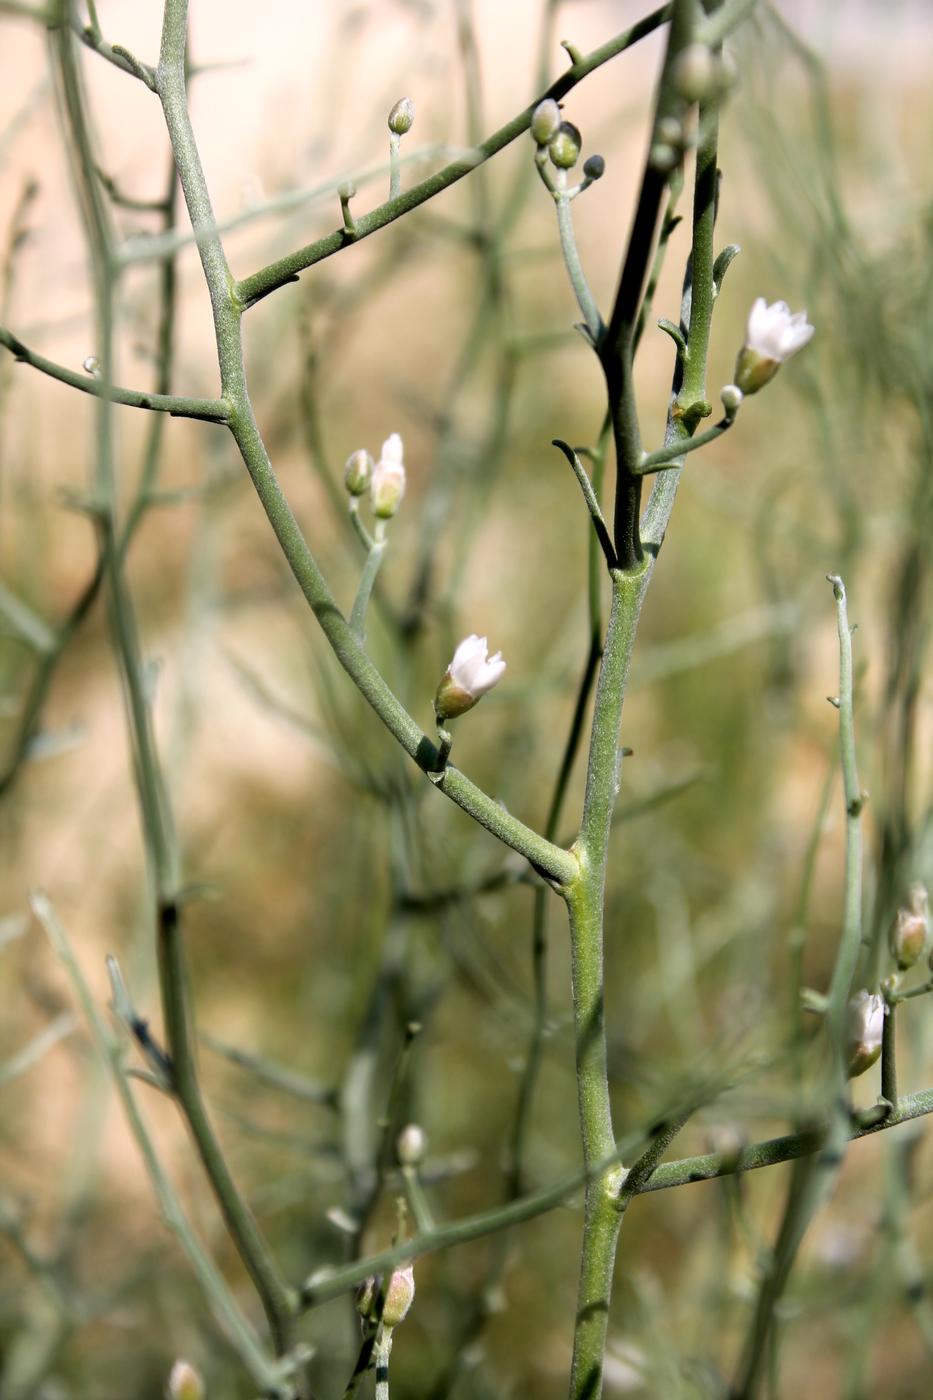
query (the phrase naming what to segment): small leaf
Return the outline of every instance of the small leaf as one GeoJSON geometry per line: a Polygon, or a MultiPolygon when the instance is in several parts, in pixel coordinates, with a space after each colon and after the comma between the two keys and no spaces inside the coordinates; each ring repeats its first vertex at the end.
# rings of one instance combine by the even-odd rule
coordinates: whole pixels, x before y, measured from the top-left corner
{"type": "Polygon", "coordinates": [[[739,245],[727,245],[718,255],[714,262],[712,273],[714,300],[718,295],[726,273],[733,260],[740,251],[739,245]]]}

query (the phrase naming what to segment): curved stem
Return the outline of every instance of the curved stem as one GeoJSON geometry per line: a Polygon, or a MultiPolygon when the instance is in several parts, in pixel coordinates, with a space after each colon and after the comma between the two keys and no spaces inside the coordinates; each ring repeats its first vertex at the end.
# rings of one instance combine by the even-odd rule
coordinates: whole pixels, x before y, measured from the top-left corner
{"type": "Polygon", "coordinates": [[[350,242],[356,243],[423,204],[467,175],[529,129],[534,108],[547,96],[559,101],[586,76],[661,26],[670,17],[670,7],[665,5],[575,63],[521,113],[481,143],[466,157],[454,161],[423,181],[355,221],[355,232],[351,240],[342,228],[263,268],[238,283],[235,289],[237,298],[246,308],[296,278],[300,272],[337,253],[350,242]]]}

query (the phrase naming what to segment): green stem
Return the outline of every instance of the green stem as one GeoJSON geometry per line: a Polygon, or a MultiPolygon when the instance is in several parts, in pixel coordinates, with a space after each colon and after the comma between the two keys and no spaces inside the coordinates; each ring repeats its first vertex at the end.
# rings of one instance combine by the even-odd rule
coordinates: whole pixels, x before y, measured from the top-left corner
{"type": "Polygon", "coordinates": [[[663,6],[590,53],[563,73],[554,83],[522,112],[476,147],[469,156],[452,162],[431,176],[357,220],[353,239],[349,240],[343,229],[328,235],[265,267],[237,284],[235,290],[238,300],[247,308],[283,285],[295,280],[300,272],[337,253],[351,241],[356,243],[426,202],[473,172],[476,168],[529,129],[534,109],[547,96],[559,101],[589,74],[660,27],[670,17],[670,6],[663,6]]]}
{"type": "Polygon", "coordinates": [[[845,1033],[846,1010],[861,947],[862,923],[861,902],[862,868],[861,812],[863,800],[857,769],[854,727],[852,637],[848,621],[846,591],[840,576],[828,576],[833,588],[836,605],[840,660],[838,705],[841,760],[846,818],[843,921],[839,947],[828,994],[827,1021],[834,1044],[841,1048],[845,1033]]]}
{"type": "Polygon", "coordinates": [[[733,426],[735,418],[723,419],[702,433],[694,436],[685,442],[660,449],[643,457],[635,473],[640,476],[651,474],[660,471],[679,468],[685,455],[704,446],[720,437],[733,426]]]}
{"type": "MultiPolygon", "coordinates": [[[[572,987],[578,1103],[585,1168],[592,1170],[611,1155],[614,1143],[608,1076],[604,1013],[603,918],[609,838],[617,790],[619,731],[626,682],[643,592],[644,569],[638,575],[613,570],[610,612],[594,706],[582,824],[575,848],[581,871],[566,894],[570,919],[572,987]]],[[[586,1188],[583,1237],[570,1389],[572,1400],[600,1395],[614,1260],[621,1218],[618,1197],[622,1170],[616,1165],[590,1177],[586,1188]]]]}
{"type": "MultiPolygon", "coordinates": [[[[301,1289],[300,1308],[311,1309],[342,1295],[372,1274],[381,1274],[415,1258],[483,1238],[542,1215],[564,1204],[591,1175],[600,1175],[615,1168],[620,1189],[618,1199],[621,1204],[627,1182],[618,1160],[644,1148],[646,1134],[627,1134],[604,1160],[597,1162],[591,1174],[584,1169],[570,1173],[550,1185],[511,1202],[452,1221],[378,1253],[337,1268],[323,1268],[306,1280],[301,1289]]],[[[636,1190],[639,1195],[727,1177],[792,1161],[818,1153],[826,1141],[826,1126],[752,1144],[739,1153],[698,1155],[657,1166],[636,1190]]],[[[933,1088],[900,1098],[897,1112],[867,1123],[849,1122],[848,1141],[856,1141],[933,1113],[933,1088]]],[[[677,1125],[680,1114],[675,1112],[666,1119],[665,1130],[677,1125]]]]}
{"type": "Polygon", "coordinates": [[[69,977],[85,1015],[95,1043],[110,1071],[131,1131],[137,1143],[160,1204],[164,1221],[181,1243],[218,1320],[255,1381],[270,1396],[287,1397],[291,1389],[282,1385],[280,1369],[268,1358],[238,1306],[225,1281],[195,1235],[155,1151],[122,1068],[120,1047],[102,1020],[57,916],[45,896],[33,895],[33,907],[69,977]]]}
{"type": "Polygon", "coordinates": [[[604,328],[601,316],[586,279],[576,242],[572,220],[571,201],[567,194],[557,191],[555,199],[561,246],[567,273],[592,342],[596,345],[604,328]]]}
{"type": "MultiPolygon", "coordinates": [[[[211,299],[223,393],[231,405],[228,424],[287,562],[340,664],[401,746],[426,774],[437,774],[437,750],[397,699],[362,647],[360,640],[339,610],[276,477],[250,403],[243,356],[241,317],[244,308],[240,293],[234,288],[213,216],[210,199],[188,113],[184,77],[184,53],[186,0],[168,0],[157,84],[211,299]]],[[[520,822],[456,769],[448,765],[434,784],[477,821],[561,885],[576,874],[576,859],[520,822]]]]}
{"type": "MultiPolygon", "coordinates": [[[[401,189],[400,147],[401,139],[399,133],[390,132],[389,142],[390,162],[389,202],[398,199],[401,189]]],[[[354,226],[353,232],[356,237],[357,231],[354,226]]]]}
{"type": "Polygon", "coordinates": [[[188,398],[167,394],[133,390],[107,383],[104,378],[79,374],[31,350],[5,327],[0,327],[0,343],[12,353],[17,361],[27,364],[52,378],[99,399],[105,399],[112,403],[207,421],[225,422],[230,406],[222,399],[208,399],[188,398]]]}
{"type": "Polygon", "coordinates": [[[365,624],[366,614],[378,573],[384,556],[386,546],[384,522],[379,521],[376,526],[376,536],[368,552],[350,615],[350,627],[362,643],[365,639],[365,624]]]}

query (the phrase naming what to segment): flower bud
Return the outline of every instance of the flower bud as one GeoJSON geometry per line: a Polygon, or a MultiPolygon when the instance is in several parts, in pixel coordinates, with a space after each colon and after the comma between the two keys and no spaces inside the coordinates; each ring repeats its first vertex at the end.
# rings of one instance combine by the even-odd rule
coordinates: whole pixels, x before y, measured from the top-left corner
{"type": "Polygon", "coordinates": [[[846,1055],[849,1078],[859,1076],[875,1063],[881,1053],[884,1022],[886,1011],[884,999],[881,995],[872,995],[863,988],[851,999],[848,1006],[846,1055]]]}
{"type": "Polygon", "coordinates": [[[405,492],[406,476],[403,460],[403,441],[397,433],[393,433],[383,444],[381,456],[372,473],[370,488],[371,508],[376,519],[389,520],[397,513],[405,492]]]}
{"type": "Polygon", "coordinates": [[[675,90],[687,102],[699,101],[715,94],[720,85],[720,66],[709,47],[701,43],[687,45],[677,56],[672,66],[672,79],[675,90]]]}
{"type": "Polygon", "coordinates": [[[782,363],[808,343],[814,333],[814,327],[808,323],[805,310],[792,315],[786,303],[780,300],[769,307],[761,296],[754,303],[748,318],[745,342],[737,358],[734,377],[735,384],[745,395],[757,392],[773,378],[782,363]]]}
{"type": "Polygon", "coordinates": [[[337,190],[338,198],[342,201],[347,201],[355,197],[358,191],[356,184],[351,178],[339,184],[337,190]]]}
{"type": "Polygon", "coordinates": [[[173,1364],[168,1380],[167,1389],[168,1400],[204,1400],[206,1392],[203,1380],[199,1372],[187,1361],[180,1359],[173,1364]]]}
{"type": "Polygon", "coordinates": [[[399,1163],[404,1167],[416,1167],[421,1163],[424,1157],[427,1143],[426,1136],[420,1125],[411,1122],[403,1128],[398,1137],[396,1145],[396,1152],[399,1163]]]}
{"type": "Polygon", "coordinates": [[[727,417],[732,418],[737,412],[744,398],[743,391],[734,384],[727,384],[720,390],[720,398],[727,417]]]}
{"type": "Polygon", "coordinates": [[[346,461],[344,469],[344,480],[346,488],[350,495],[356,497],[362,496],[369,488],[372,476],[374,464],[371,454],[364,449],[360,449],[350,454],[346,461]]]}
{"type": "Polygon", "coordinates": [[[415,1285],[412,1265],[409,1263],[393,1272],[386,1291],[382,1315],[383,1324],[390,1329],[398,1325],[405,1319],[415,1295],[415,1285]]]}
{"type": "Polygon", "coordinates": [[[94,377],[99,377],[101,368],[99,359],[93,355],[89,355],[84,360],[82,364],[85,373],[94,377]]]}
{"type": "Polygon", "coordinates": [[[545,146],[549,144],[557,133],[561,123],[560,107],[554,99],[546,98],[540,102],[533,111],[530,130],[534,139],[539,146],[545,146]]]}
{"type": "Polygon", "coordinates": [[[405,134],[412,128],[414,117],[414,104],[411,98],[405,97],[396,102],[389,113],[388,125],[391,132],[400,136],[405,134]]]}
{"type": "Polygon", "coordinates": [[[658,141],[675,148],[684,145],[684,130],[681,122],[674,117],[665,116],[658,121],[656,129],[656,137],[658,141]]]}
{"type": "Polygon", "coordinates": [[[680,158],[680,153],[675,147],[663,142],[656,142],[651,147],[649,154],[649,162],[653,168],[665,172],[673,170],[676,166],[680,158]]]}
{"type": "Polygon", "coordinates": [[[594,182],[600,179],[604,173],[605,169],[605,161],[602,155],[594,154],[585,161],[583,168],[583,173],[586,179],[594,182]]]}
{"type": "Polygon", "coordinates": [[[931,930],[928,891],[919,883],[911,886],[908,896],[907,906],[898,909],[891,927],[889,938],[890,949],[899,969],[903,971],[920,961],[928,953],[931,930]]]}
{"type": "Polygon", "coordinates": [[[372,1323],[381,1322],[390,1329],[400,1324],[408,1313],[415,1294],[415,1287],[412,1264],[408,1263],[393,1272],[383,1293],[381,1276],[369,1276],[358,1286],[355,1296],[356,1309],[361,1318],[372,1323]]]}
{"type": "Polygon", "coordinates": [[[582,145],[582,138],[580,132],[572,123],[562,122],[548,145],[548,153],[553,164],[560,169],[569,170],[573,168],[579,157],[582,145]]]}
{"type": "Polygon", "coordinates": [[[460,642],[437,690],[434,705],[437,721],[441,724],[464,713],[473,707],[479,699],[497,684],[507,667],[499,652],[489,657],[487,638],[472,634],[460,642]]]}

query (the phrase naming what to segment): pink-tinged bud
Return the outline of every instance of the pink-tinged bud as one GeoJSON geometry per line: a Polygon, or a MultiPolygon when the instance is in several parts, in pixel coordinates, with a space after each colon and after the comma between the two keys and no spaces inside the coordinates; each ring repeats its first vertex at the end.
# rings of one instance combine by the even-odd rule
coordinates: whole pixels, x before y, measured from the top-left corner
{"type": "Polygon", "coordinates": [[[931,926],[928,894],[924,886],[918,883],[911,886],[908,896],[907,906],[898,909],[891,927],[889,940],[891,952],[900,970],[906,970],[926,956],[930,947],[931,926]]]}
{"type": "Polygon", "coordinates": [[[753,305],[748,319],[745,342],[737,358],[734,379],[735,384],[745,395],[757,392],[773,378],[782,363],[808,343],[814,333],[814,327],[807,322],[806,310],[792,315],[786,302],[780,301],[768,306],[764,298],[758,298],[753,305]]]}
{"type": "Polygon", "coordinates": [[[368,451],[361,449],[352,453],[347,459],[344,469],[344,480],[347,491],[354,497],[362,496],[369,488],[374,466],[373,458],[368,451]]]}
{"type": "Polygon", "coordinates": [[[382,1312],[382,1320],[385,1327],[393,1328],[400,1324],[406,1317],[415,1295],[415,1285],[411,1263],[394,1270],[385,1293],[385,1300],[382,1312]]]}
{"type": "Polygon", "coordinates": [[[507,666],[499,652],[489,657],[487,638],[471,634],[458,645],[453,658],[437,690],[434,705],[437,720],[441,724],[468,711],[490,690],[498,683],[507,666]]]}
{"type": "Polygon", "coordinates": [[[400,1324],[408,1313],[415,1294],[415,1287],[412,1264],[408,1263],[393,1272],[384,1290],[382,1288],[382,1277],[369,1275],[357,1288],[355,1298],[357,1312],[365,1320],[373,1323],[382,1322],[389,1330],[400,1324]]]}
{"type": "Polygon", "coordinates": [[[403,444],[399,434],[394,433],[384,442],[380,459],[373,469],[370,487],[371,508],[377,519],[389,520],[397,513],[405,492],[406,476],[403,460],[403,444]]]}
{"type": "Polygon", "coordinates": [[[204,1400],[206,1392],[203,1380],[199,1372],[187,1361],[179,1359],[172,1366],[167,1386],[168,1400],[204,1400]]]}
{"type": "Polygon", "coordinates": [[[863,988],[849,1001],[847,1027],[847,1064],[849,1077],[858,1077],[875,1063],[881,1054],[884,1023],[886,1011],[884,999],[881,995],[872,995],[863,988]]]}

